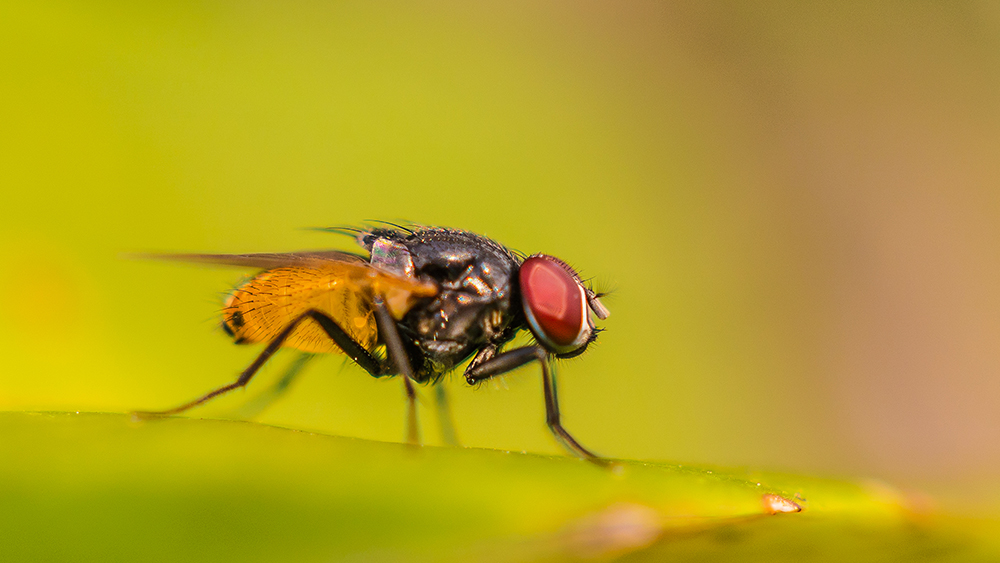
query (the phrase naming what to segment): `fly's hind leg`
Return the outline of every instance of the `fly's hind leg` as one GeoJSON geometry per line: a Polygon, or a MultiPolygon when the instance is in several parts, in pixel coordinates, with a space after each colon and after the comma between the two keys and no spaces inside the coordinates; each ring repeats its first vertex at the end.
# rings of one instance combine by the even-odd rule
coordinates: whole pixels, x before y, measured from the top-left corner
{"type": "Polygon", "coordinates": [[[246,368],[234,382],[216,389],[194,400],[170,409],[159,411],[143,411],[132,413],[135,418],[150,418],[181,413],[228,392],[246,385],[266,362],[281,346],[299,324],[307,319],[312,319],[318,323],[332,340],[353,360],[361,367],[375,376],[388,374],[388,366],[375,357],[351,337],[334,321],[322,312],[315,310],[308,310],[293,320],[274,338],[269,343],[251,365],[246,368]]]}
{"type": "Polygon", "coordinates": [[[242,419],[251,419],[259,415],[268,408],[288,390],[304,369],[318,354],[300,352],[287,368],[279,380],[273,385],[238,409],[236,415],[242,419]]]}

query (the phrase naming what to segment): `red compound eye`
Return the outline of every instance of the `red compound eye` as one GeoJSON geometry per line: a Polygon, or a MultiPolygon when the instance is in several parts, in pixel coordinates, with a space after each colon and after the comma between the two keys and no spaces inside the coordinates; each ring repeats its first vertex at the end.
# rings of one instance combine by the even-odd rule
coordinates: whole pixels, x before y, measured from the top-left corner
{"type": "Polygon", "coordinates": [[[519,271],[519,280],[524,310],[530,327],[535,336],[548,348],[558,353],[566,353],[578,349],[586,343],[591,333],[591,328],[587,314],[586,294],[577,279],[566,266],[556,259],[543,255],[528,257],[522,264],[519,271]]]}

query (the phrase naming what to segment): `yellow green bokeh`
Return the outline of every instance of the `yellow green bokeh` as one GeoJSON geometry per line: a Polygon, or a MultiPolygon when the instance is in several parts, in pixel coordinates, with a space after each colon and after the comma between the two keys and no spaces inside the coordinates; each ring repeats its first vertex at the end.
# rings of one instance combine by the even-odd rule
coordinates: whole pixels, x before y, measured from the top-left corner
{"type": "MultiPolygon", "coordinates": [[[[255,252],[352,247],[349,239],[302,228],[358,224],[367,219],[402,220],[474,230],[520,251],[557,254],[611,294],[598,346],[559,367],[565,424],[583,444],[610,456],[880,477],[932,488],[972,490],[977,503],[1000,506],[995,480],[1000,456],[1000,355],[997,157],[1000,141],[1000,12],[990,3],[814,6],[800,3],[424,2],[4,2],[0,10],[0,194],[0,410],[123,411],[169,407],[232,380],[258,350],[231,345],[217,325],[223,295],[246,272],[134,260],[126,254],[152,251],[255,252]]],[[[400,382],[373,379],[336,356],[319,361],[259,421],[285,427],[387,441],[402,440],[404,415],[400,382]]],[[[463,444],[503,450],[562,453],[544,426],[539,374],[529,367],[475,390],[456,377],[446,381],[463,444]]],[[[290,355],[267,367],[249,390],[207,405],[195,415],[227,417],[278,378],[290,355]]],[[[430,392],[421,409],[427,443],[438,443],[430,392]]]]}

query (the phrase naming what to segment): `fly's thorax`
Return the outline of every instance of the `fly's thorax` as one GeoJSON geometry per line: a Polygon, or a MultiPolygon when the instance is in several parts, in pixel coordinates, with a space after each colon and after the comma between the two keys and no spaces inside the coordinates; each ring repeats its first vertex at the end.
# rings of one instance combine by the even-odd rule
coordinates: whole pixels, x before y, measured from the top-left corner
{"type": "Polygon", "coordinates": [[[501,335],[512,320],[510,300],[507,296],[489,299],[473,297],[462,291],[450,290],[443,290],[439,295],[424,305],[413,308],[404,320],[418,339],[430,341],[450,341],[462,343],[482,343],[491,342],[501,335]]]}
{"type": "Polygon", "coordinates": [[[413,308],[404,320],[406,331],[414,345],[419,349],[424,365],[423,370],[431,380],[451,370],[485,345],[506,340],[506,331],[512,320],[509,298],[491,301],[470,299],[467,294],[459,291],[445,290],[425,306],[413,308]]]}
{"type": "Polygon", "coordinates": [[[488,238],[464,231],[436,228],[426,228],[417,230],[374,229],[358,236],[359,243],[370,252],[372,264],[378,268],[435,285],[436,295],[423,297],[411,307],[401,321],[400,328],[422,360],[423,368],[417,369],[434,378],[451,369],[484,345],[502,340],[515,314],[512,310],[512,287],[519,262],[510,251],[488,238]]]}

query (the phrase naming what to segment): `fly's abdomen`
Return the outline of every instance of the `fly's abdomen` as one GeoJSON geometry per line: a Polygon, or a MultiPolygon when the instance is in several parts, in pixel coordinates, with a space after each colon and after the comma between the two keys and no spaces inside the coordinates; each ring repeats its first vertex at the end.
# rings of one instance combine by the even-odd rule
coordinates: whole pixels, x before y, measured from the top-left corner
{"type": "MultiPolygon", "coordinates": [[[[370,351],[376,344],[377,330],[372,304],[370,288],[358,283],[352,267],[337,263],[316,267],[292,267],[276,268],[262,272],[235,290],[227,301],[223,310],[223,327],[237,344],[269,342],[309,309],[317,310],[333,320],[353,339],[370,351]]],[[[284,342],[283,346],[313,353],[341,353],[340,349],[315,320],[307,319],[299,324],[284,342]]]]}

